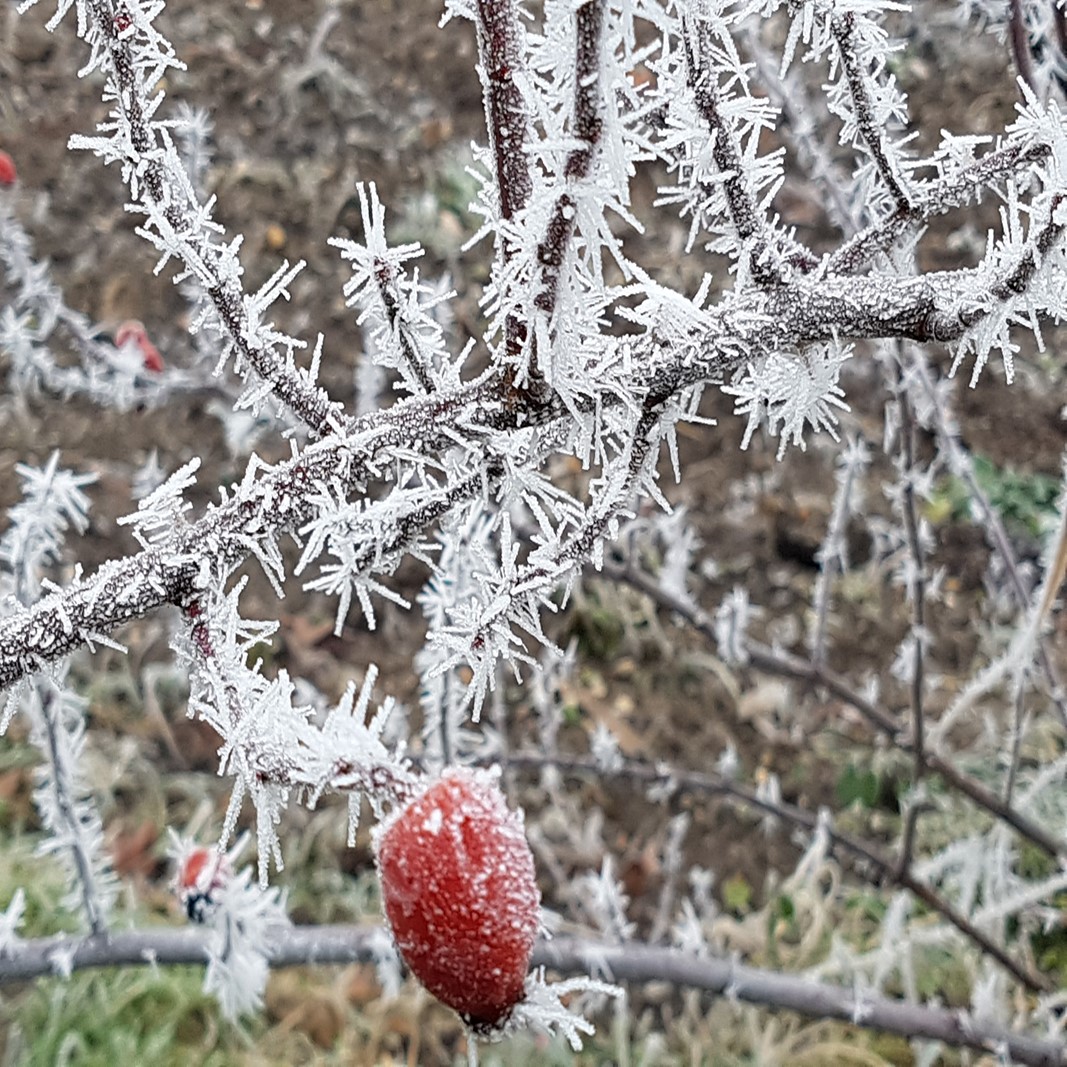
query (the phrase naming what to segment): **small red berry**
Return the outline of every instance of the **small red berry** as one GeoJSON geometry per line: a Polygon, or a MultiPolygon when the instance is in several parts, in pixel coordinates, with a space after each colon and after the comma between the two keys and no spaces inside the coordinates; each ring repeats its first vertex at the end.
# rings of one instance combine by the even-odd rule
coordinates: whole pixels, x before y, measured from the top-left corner
{"type": "Polygon", "coordinates": [[[225,886],[232,874],[228,859],[215,849],[201,846],[191,846],[180,856],[175,883],[177,895],[191,921],[203,922],[209,908],[215,903],[218,891],[225,886]]]}
{"type": "Polygon", "coordinates": [[[16,168],[13,159],[6,151],[0,150],[0,187],[8,187],[13,186],[16,182],[18,177],[16,168]]]}
{"type": "Polygon", "coordinates": [[[142,323],[136,320],[127,320],[118,327],[115,334],[115,345],[120,348],[128,341],[132,341],[141,352],[144,368],[153,373],[161,373],[164,369],[164,362],[161,354],[149,337],[142,323]]]}
{"type": "Polygon", "coordinates": [[[450,771],[400,810],[382,829],[376,845],[384,908],[402,958],[427,989],[477,1029],[490,1029],[501,1024],[524,995],[524,984],[539,924],[540,906],[533,856],[525,837],[522,814],[509,809],[492,773],[465,769],[450,771]]]}

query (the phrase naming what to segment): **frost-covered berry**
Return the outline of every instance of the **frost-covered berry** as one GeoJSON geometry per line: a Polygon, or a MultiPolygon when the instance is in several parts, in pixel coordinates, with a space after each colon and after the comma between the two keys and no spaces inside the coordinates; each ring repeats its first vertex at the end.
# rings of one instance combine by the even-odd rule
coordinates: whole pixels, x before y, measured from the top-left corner
{"type": "Polygon", "coordinates": [[[164,369],[164,362],[161,354],[149,337],[143,324],[136,320],[127,320],[118,327],[115,334],[115,346],[121,348],[128,342],[132,342],[140,352],[144,368],[153,373],[161,373],[164,369]]]}
{"type": "Polygon", "coordinates": [[[179,856],[174,889],[190,921],[203,922],[216,902],[218,893],[232,877],[232,869],[226,856],[215,849],[201,846],[189,846],[179,856]]]}
{"type": "Polygon", "coordinates": [[[376,844],[384,908],[401,956],[426,988],[477,1029],[491,1029],[503,1023],[523,996],[526,975],[539,924],[540,906],[533,856],[525,837],[522,814],[509,809],[492,773],[462,769],[450,771],[396,813],[379,832],[376,844]]]}
{"type": "Polygon", "coordinates": [[[17,171],[13,159],[6,151],[0,150],[0,186],[9,187],[15,184],[17,180],[17,171]]]}

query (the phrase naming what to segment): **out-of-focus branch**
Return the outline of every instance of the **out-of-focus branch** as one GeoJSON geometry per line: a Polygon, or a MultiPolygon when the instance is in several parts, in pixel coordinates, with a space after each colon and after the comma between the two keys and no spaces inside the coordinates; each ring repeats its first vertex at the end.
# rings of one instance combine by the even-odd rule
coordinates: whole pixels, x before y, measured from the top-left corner
{"type": "Polygon", "coordinates": [[[724,797],[743,806],[810,831],[824,833],[837,859],[869,882],[885,882],[899,885],[953,926],[982,952],[992,958],[1029,990],[1036,992],[1050,988],[1046,979],[1015,960],[932,887],[916,878],[903,863],[854,836],[840,831],[811,812],[791,804],[762,797],[752,788],[718,774],[657,767],[629,759],[608,770],[592,759],[510,753],[505,761],[508,768],[531,768],[542,771],[550,765],[562,773],[575,773],[600,778],[613,776],[667,788],[676,788],[724,797]]]}
{"type": "MultiPolygon", "coordinates": [[[[981,521],[981,526],[993,549],[999,556],[1008,580],[1008,587],[1018,609],[1025,612],[1029,608],[1031,590],[1024,581],[1004,523],[977,478],[971,456],[960,440],[959,427],[938,398],[935,384],[924,362],[912,359],[912,371],[917,374],[928,399],[939,447],[946,455],[949,467],[955,475],[964,481],[981,521]]],[[[1037,660],[1046,678],[1050,693],[1062,723],[1067,727],[1067,702],[1059,672],[1049,654],[1046,641],[1041,639],[1037,649],[1037,660]]]]}
{"type": "MultiPolygon", "coordinates": [[[[912,753],[912,742],[895,719],[850,686],[847,681],[825,667],[778,650],[774,650],[746,637],[743,645],[749,666],[774,676],[790,678],[824,690],[856,710],[873,730],[883,735],[902,751],[912,753]]],[[[992,816],[1003,821],[1050,856],[1067,858],[1067,842],[1050,834],[1040,825],[1003,801],[999,796],[934,752],[926,752],[926,766],[992,816]]],[[[627,564],[605,559],[600,572],[615,581],[623,581],[644,593],[665,610],[675,613],[712,642],[717,643],[714,620],[698,606],[684,601],[662,590],[654,578],[627,564]]]]}
{"type": "MultiPolygon", "coordinates": [[[[699,957],[676,949],[634,943],[612,944],[590,938],[558,937],[535,946],[532,963],[566,975],[604,974],[613,981],[639,984],[656,981],[817,1018],[833,1018],[868,1028],[995,1054],[1006,1053],[1014,1062],[1041,1067],[1063,1067],[1067,1062],[1067,1045],[1020,1034],[957,1010],[926,1007],[744,965],[732,960],[699,957]]],[[[208,932],[197,928],[117,931],[104,936],[79,938],[68,935],[15,942],[0,958],[0,985],[84,969],[122,966],[202,964],[208,956],[208,932]]],[[[269,963],[274,967],[375,962],[386,934],[381,927],[362,925],[327,925],[281,928],[272,935],[269,963]]]]}
{"type": "Polygon", "coordinates": [[[1018,75],[1032,93],[1037,91],[1033,60],[1030,47],[1030,37],[1027,29],[1025,14],[1021,0],[1009,0],[1008,7],[1009,38],[1013,57],[1018,75]]]}
{"type": "MultiPolygon", "coordinates": [[[[911,614],[910,640],[911,646],[910,698],[911,708],[911,751],[913,759],[913,788],[918,788],[923,779],[926,766],[926,742],[924,684],[926,643],[928,639],[926,624],[926,566],[915,487],[919,472],[917,468],[916,445],[917,426],[907,388],[903,346],[898,345],[892,372],[894,376],[893,388],[900,418],[897,447],[898,483],[894,491],[894,503],[902,518],[908,560],[905,571],[911,614]]],[[[910,864],[918,806],[912,806],[908,811],[899,862],[901,872],[906,872],[910,864]]]]}

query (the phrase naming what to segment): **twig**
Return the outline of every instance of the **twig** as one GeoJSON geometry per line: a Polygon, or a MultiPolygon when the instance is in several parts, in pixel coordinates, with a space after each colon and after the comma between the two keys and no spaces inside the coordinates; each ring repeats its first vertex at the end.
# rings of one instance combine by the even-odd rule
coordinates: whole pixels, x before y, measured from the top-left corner
{"type": "MultiPolygon", "coordinates": [[[[477,0],[477,23],[487,129],[494,158],[501,216],[503,220],[513,220],[527,204],[533,188],[529,162],[525,149],[529,137],[530,119],[517,78],[525,75],[525,65],[521,31],[518,23],[516,5],[510,0],[477,0]]],[[[505,352],[509,360],[517,359],[525,342],[528,329],[515,316],[509,315],[505,324],[505,352]]],[[[516,251],[506,237],[501,240],[500,253],[506,263],[516,251]]],[[[509,366],[506,373],[510,384],[515,370],[509,366]]]]}
{"type": "Polygon", "coordinates": [[[824,665],[826,653],[826,633],[831,596],[831,584],[836,565],[842,575],[847,569],[847,523],[852,510],[853,488],[858,475],[867,465],[868,455],[863,438],[848,442],[840,458],[836,492],[826,534],[817,557],[820,565],[813,596],[815,617],[810,644],[811,659],[815,665],[824,665]]]}
{"type": "MultiPolygon", "coordinates": [[[[605,0],[589,0],[576,10],[575,99],[572,121],[572,134],[582,142],[583,146],[570,150],[564,166],[564,176],[568,183],[580,181],[589,177],[601,138],[603,123],[601,116],[600,53],[604,16],[605,0]]],[[[570,190],[565,190],[557,197],[544,237],[537,248],[537,260],[541,267],[541,287],[534,301],[536,307],[551,317],[556,306],[560,274],[577,222],[575,202],[570,190]]],[[[532,369],[536,374],[536,362],[532,362],[532,369]]]]}
{"type": "Polygon", "coordinates": [[[207,217],[204,207],[197,202],[183,169],[179,178],[168,174],[153,124],[143,111],[146,88],[134,60],[130,38],[121,36],[127,28],[105,0],[88,0],[86,7],[95,22],[100,41],[106,42],[118,88],[114,107],[120,111],[128,128],[129,143],[136,157],[128,160],[132,167],[140,163],[140,198],[147,208],[160,212],[174,238],[173,244],[193,276],[211,275],[215,283],[203,287],[241,360],[253,368],[264,382],[269,382],[275,395],[320,438],[350,422],[342,405],[330,400],[328,394],[288,364],[271,348],[251,343],[244,295],[232,271],[222,269],[225,255],[218,245],[190,234],[189,220],[207,217]]]}
{"type": "MultiPolygon", "coordinates": [[[[896,345],[894,365],[895,377],[894,389],[900,418],[899,435],[899,474],[897,503],[902,517],[909,564],[906,575],[912,617],[910,637],[913,646],[910,685],[912,755],[913,759],[913,788],[918,790],[923,780],[926,766],[925,753],[924,675],[925,645],[927,640],[925,599],[926,593],[925,554],[922,544],[915,490],[917,474],[915,449],[917,429],[908,393],[902,346],[896,345]]],[[[906,872],[910,864],[916,824],[921,808],[916,804],[908,810],[907,831],[902,838],[899,866],[900,874],[906,872]]]]}
{"type": "Polygon", "coordinates": [[[588,775],[600,778],[613,776],[640,781],[645,784],[679,788],[724,797],[812,832],[822,830],[839,859],[867,881],[894,883],[907,890],[930,909],[940,915],[980,950],[998,963],[1032,993],[1051,988],[1048,980],[1014,959],[934,889],[917,878],[895,860],[864,841],[838,830],[811,812],[791,804],[762,797],[752,788],[715,773],[660,768],[628,759],[617,766],[606,770],[594,760],[513,753],[508,758],[507,767],[543,770],[549,763],[561,772],[588,775]]]}
{"type": "Polygon", "coordinates": [[[777,253],[787,250],[791,264],[805,270],[811,270],[818,264],[815,256],[796,241],[789,241],[773,232],[757,206],[745,178],[748,169],[744,164],[735,132],[722,114],[722,104],[717,75],[712,65],[712,50],[707,26],[701,19],[685,19],[683,41],[686,58],[687,82],[694,96],[696,107],[710,134],[712,155],[722,176],[722,187],[726,205],[741,243],[752,248],[750,258],[753,279],[759,286],[779,283],[783,276],[777,253]]]}
{"type": "Polygon", "coordinates": [[[968,203],[991,185],[1024,172],[1027,168],[1048,158],[1052,149],[1046,144],[1028,142],[1020,139],[989,152],[956,172],[924,185],[920,197],[904,206],[898,206],[893,212],[854,235],[828,256],[822,269],[827,274],[854,273],[867,266],[878,253],[888,250],[906,234],[916,229],[932,217],[968,203]]]}
{"type": "MultiPolygon", "coordinates": [[[[41,717],[47,746],[46,756],[51,766],[51,790],[63,824],[62,831],[70,837],[69,849],[73,859],[74,870],[85,916],[92,934],[103,935],[107,929],[107,922],[96,891],[92,863],[84,837],[85,828],[75,809],[70,780],[72,769],[68,764],[58,736],[63,727],[57,720],[63,710],[56,706],[55,689],[42,679],[38,684],[41,717]]],[[[56,827],[57,836],[61,828],[56,827]]]]}
{"type": "MultiPolygon", "coordinates": [[[[535,945],[532,963],[565,975],[608,974],[614,981],[636,983],[662,981],[749,1003],[818,1018],[833,1018],[862,1027],[1007,1056],[1017,1063],[1042,1067],[1063,1067],[1067,1062],[1066,1044],[1019,1033],[992,1022],[973,1018],[965,1011],[921,1006],[715,958],[702,958],[678,950],[631,943],[618,945],[587,938],[562,937],[535,945]]],[[[83,939],[68,935],[15,942],[0,958],[0,986],[57,973],[117,966],[203,964],[208,955],[208,933],[199,928],[122,931],[83,939]]],[[[274,967],[375,962],[385,931],[377,926],[325,925],[279,929],[272,936],[268,963],[274,967]]]]}
{"type": "Polygon", "coordinates": [[[874,114],[874,107],[866,75],[862,68],[856,40],[856,14],[849,12],[842,17],[832,18],[831,27],[846,75],[847,82],[860,132],[880,174],[900,210],[907,211],[911,206],[911,196],[903,187],[890,160],[883,135],[884,123],[877,120],[874,114]]]}
{"type": "MultiPolygon", "coordinates": [[[[902,734],[896,720],[852,688],[847,681],[828,669],[782,651],[774,650],[747,637],[743,641],[749,666],[769,674],[804,682],[814,687],[822,688],[855,709],[875,731],[884,735],[902,751],[911,753],[911,740],[902,734]]],[[[1013,808],[982,784],[959,770],[938,754],[929,751],[926,755],[926,766],[995,818],[1002,820],[1050,856],[1067,858],[1067,843],[1050,834],[1040,825],[1013,808]]],[[[717,643],[714,622],[704,611],[661,590],[653,578],[627,565],[605,559],[600,572],[616,581],[624,581],[645,593],[665,610],[676,613],[713,643],[717,643]]]]}
{"type": "Polygon", "coordinates": [[[1028,30],[1021,0],[1009,0],[1008,7],[1009,37],[1011,44],[1012,54],[1018,74],[1031,92],[1036,92],[1037,88],[1028,30]]]}

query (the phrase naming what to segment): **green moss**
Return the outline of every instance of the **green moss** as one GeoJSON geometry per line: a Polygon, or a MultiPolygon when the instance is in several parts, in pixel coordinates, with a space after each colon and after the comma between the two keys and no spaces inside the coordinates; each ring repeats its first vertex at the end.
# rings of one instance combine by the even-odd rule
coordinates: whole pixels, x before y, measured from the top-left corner
{"type": "MultiPolygon", "coordinates": [[[[975,478],[982,491],[1009,529],[1037,538],[1046,532],[1055,521],[1057,500],[1061,483],[1061,478],[1041,473],[1021,473],[1009,467],[997,467],[989,458],[976,453],[973,457],[975,478]]],[[[969,521],[972,517],[972,501],[969,489],[961,479],[951,476],[941,480],[926,506],[926,517],[933,523],[969,521]]]]}

